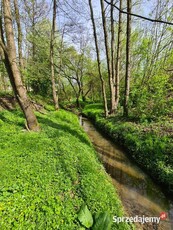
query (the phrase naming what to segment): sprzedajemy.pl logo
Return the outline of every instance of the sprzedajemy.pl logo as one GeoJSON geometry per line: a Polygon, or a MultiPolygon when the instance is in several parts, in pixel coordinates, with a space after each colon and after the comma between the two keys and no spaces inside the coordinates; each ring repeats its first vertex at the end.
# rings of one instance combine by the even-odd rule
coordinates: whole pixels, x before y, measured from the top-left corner
{"type": "Polygon", "coordinates": [[[159,224],[160,222],[160,220],[166,220],[167,218],[167,213],[163,212],[161,212],[159,217],[147,217],[143,215],[144,216],[139,216],[137,215],[133,217],[121,217],[113,216],[113,222],[116,223],[126,222],[129,223],[133,223],[137,222],[142,224],[149,223],[154,223],[159,224]]]}

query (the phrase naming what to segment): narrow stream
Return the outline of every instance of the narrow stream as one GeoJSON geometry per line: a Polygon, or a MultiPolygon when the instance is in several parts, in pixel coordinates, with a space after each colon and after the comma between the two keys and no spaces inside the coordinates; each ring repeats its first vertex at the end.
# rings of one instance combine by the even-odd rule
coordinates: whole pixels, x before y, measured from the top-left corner
{"type": "Polygon", "coordinates": [[[84,118],[81,119],[81,124],[86,132],[90,138],[98,153],[105,167],[107,172],[111,175],[113,183],[117,190],[122,201],[124,208],[126,212],[126,216],[130,217],[134,217],[137,215],[142,217],[143,215],[146,217],[159,217],[161,212],[166,212],[167,216],[166,220],[161,220],[159,224],[149,222],[144,224],[136,224],[137,229],[150,230],[158,229],[159,230],[173,230],[173,201],[169,200],[162,192],[159,186],[158,186],[151,180],[149,176],[144,173],[136,164],[129,159],[123,150],[112,142],[101,135],[92,124],[91,122],[84,118]]]}

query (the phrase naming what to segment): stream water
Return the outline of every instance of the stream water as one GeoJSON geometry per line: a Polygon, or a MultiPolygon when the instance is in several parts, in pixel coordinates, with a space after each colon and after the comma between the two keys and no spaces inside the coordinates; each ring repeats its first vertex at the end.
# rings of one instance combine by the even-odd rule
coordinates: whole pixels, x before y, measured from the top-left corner
{"type": "Polygon", "coordinates": [[[157,186],[151,178],[147,175],[133,162],[128,157],[123,150],[111,141],[106,138],[98,132],[91,122],[84,118],[80,118],[81,124],[86,132],[90,138],[95,148],[98,153],[101,160],[104,165],[107,172],[111,177],[114,185],[122,201],[127,217],[134,217],[137,215],[141,217],[143,216],[148,217],[159,217],[161,213],[167,216],[165,220],[161,220],[158,224],[149,222],[144,224],[136,223],[137,230],[139,229],[148,230],[173,230],[173,201],[170,200],[164,195],[159,186],[157,186]]]}

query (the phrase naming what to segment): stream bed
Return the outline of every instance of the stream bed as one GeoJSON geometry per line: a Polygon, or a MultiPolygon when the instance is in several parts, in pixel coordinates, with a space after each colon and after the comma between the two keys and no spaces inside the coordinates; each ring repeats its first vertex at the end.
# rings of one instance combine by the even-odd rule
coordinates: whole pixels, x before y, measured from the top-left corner
{"type": "Polygon", "coordinates": [[[111,141],[104,137],[101,133],[97,131],[93,124],[85,118],[80,117],[80,122],[95,147],[100,159],[105,167],[106,171],[111,177],[114,185],[120,197],[124,207],[127,217],[136,217],[134,216],[147,217],[162,217],[166,220],[160,220],[159,224],[149,222],[143,224],[139,223],[135,223],[137,229],[150,230],[158,229],[159,230],[173,230],[173,200],[169,200],[164,194],[161,190],[159,186],[155,184],[153,180],[145,173],[130,159],[128,157],[122,149],[111,141]]]}

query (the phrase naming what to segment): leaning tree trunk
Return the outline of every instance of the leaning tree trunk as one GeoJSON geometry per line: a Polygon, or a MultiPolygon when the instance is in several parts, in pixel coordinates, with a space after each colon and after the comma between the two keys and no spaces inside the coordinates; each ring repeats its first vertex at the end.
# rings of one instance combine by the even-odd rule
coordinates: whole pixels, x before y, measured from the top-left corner
{"type": "Polygon", "coordinates": [[[53,3],[53,12],[52,29],[51,34],[50,51],[50,56],[51,72],[51,76],[52,88],[52,92],[54,104],[56,110],[58,110],[59,109],[58,96],[56,92],[56,87],[55,74],[54,57],[54,50],[55,36],[55,32],[56,16],[56,0],[54,0],[53,3]]]}
{"type": "MultiPolygon", "coordinates": [[[[123,113],[127,118],[129,110],[128,105],[129,100],[130,84],[130,46],[131,30],[131,16],[129,13],[127,16],[127,33],[126,50],[126,70],[125,83],[125,87],[124,104],[124,109],[123,113]]],[[[127,0],[127,12],[130,13],[131,13],[131,4],[132,6],[131,0],[127,0]]]]}
{"type": "Polygon", "coordinates": [[[21,76],[17,63],[16,51],[12,21],[11,10],[10,1],[8,0],[3,0],[3,5],[5,29],[7,46],[4,51],[6,56],[5,59],[7,71],[8,71],[11,83],[20,106],[24,113],[27,123],[28,128],[33,131],[37,131],[39,130],[39,126],[35,115],[33,111],[32,104],[28,98],[27,95],[26,89],[22,82],[21,76]]]}
{"type": "Polygon", "coordinates": [[[101,72],[101,68],[100,63],[101,65],[100,58],[100,53],[99,51],[97,38],[96,27],[95,23],[94,18],[93,10],[91,0],[89,0],[90,11],[92,24],[93,26],[93,31],[95,42],[96,52],[97,56],[97,60],[99,75],[101,81],[102,89],[103,101],[104,105],[104,109],[105,117],[109,116],[108,115],[108,109],[106,95],[105,82],[101,72]]]}

